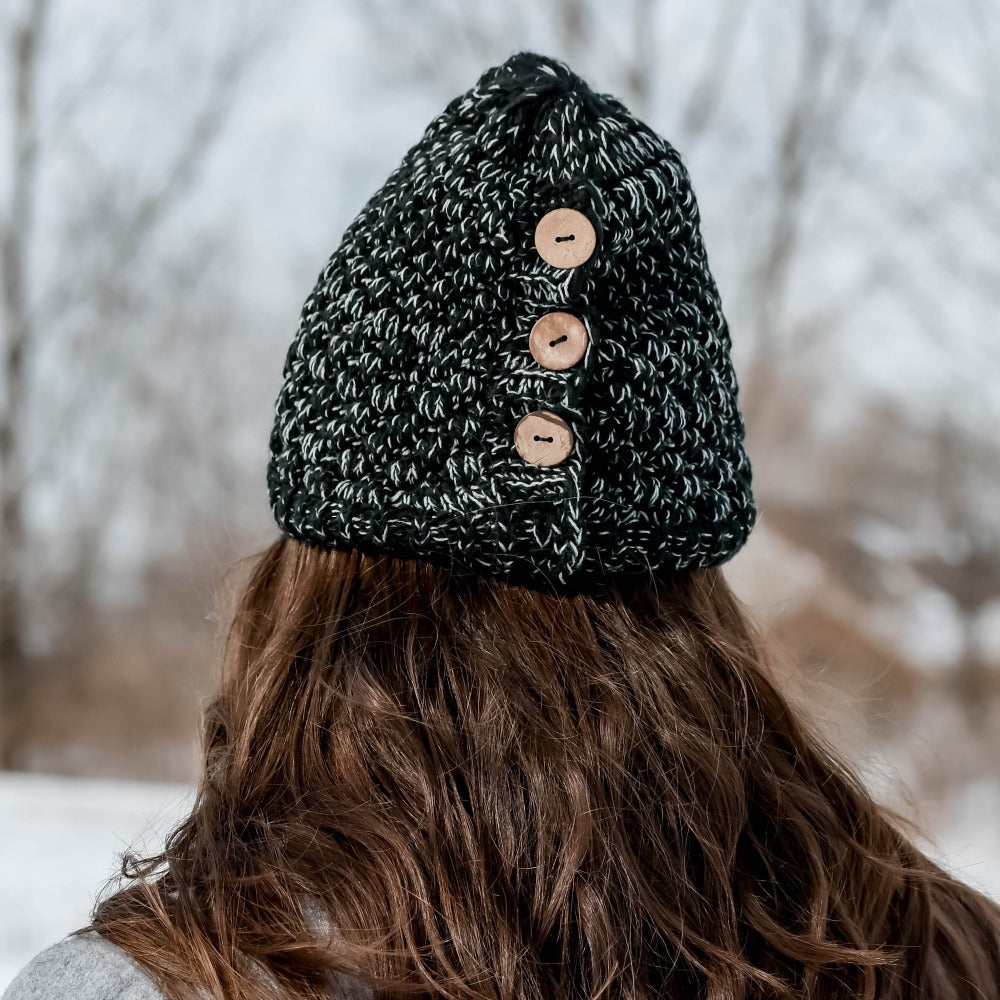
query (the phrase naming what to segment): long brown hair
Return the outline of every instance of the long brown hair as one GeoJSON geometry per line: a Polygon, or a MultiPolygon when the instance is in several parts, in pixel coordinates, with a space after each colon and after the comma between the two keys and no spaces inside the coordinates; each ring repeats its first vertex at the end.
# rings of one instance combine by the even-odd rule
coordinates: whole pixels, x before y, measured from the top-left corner
{"type": "Polygon", "coordinates": [[[132,954],[173,998],[329,997],[360,982],[382,997],[435,997],[474,1000],[589,1000],[623,998],[1000,998],[1000,909],[926,858],[780,694],[768,670],[763,639],[717,568],[563,594],[449,570],[432,562],[316,548],[282,538],[261,554],[237,603],[225,647],[220,688],[205,714],[203,771],[192,811],[154,857],[122,856],[123,886],[95,906],[90,926],[132,954]]]}

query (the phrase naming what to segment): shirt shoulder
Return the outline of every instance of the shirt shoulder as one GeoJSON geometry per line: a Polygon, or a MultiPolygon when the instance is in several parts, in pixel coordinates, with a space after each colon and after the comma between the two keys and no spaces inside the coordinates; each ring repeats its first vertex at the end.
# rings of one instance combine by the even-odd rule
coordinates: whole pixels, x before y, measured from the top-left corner
{"type": "Polygon", "coordinates": [[[153,980],[130,955],[94,931],[88,931],[78,935],[68,935],[38,953],[22,968],[3,994],[0,1000],[115,1000],[163,1000],[163,995],[153,980]]]}
{"type": "MultiPolygon", "coordinates": [[[[68,935],[37,954],[23,967],[2,995],[0,1000],[166,1000],[165,996],[145,970],[127,953],[94,931],[87,931],[77,935],[68,935]]],[[[360,980],[346,974],[333,974],[330,983],[330,1000],[373,1000],[373,990],[360,980]]]]}

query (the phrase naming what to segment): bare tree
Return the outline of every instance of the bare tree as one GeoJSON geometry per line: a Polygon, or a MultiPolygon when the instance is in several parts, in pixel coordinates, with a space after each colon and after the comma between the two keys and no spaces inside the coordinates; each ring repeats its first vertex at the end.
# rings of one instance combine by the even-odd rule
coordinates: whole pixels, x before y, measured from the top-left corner
{"type": "MultiPolygon", "coordinates": [[[[31,575],[36,568],[25,510],[39,484],[55,481],[73,440],[95,417],[93,386],[83,376],[60,387],[59,399],[45,399],[44,409],[58,412],[59,420],[47,423],[52,438],[43,449],[28,443],[33,368],[55,336],[68,355],[74,339],[84,351],[81,357],[112,370],[119,352],[111,349],[114,332],[138,327],[146,299],[171,293],[181,276],[157,270],[157,238],[193,188],[227,120],[242,75],[262,40],[235,22],[226,47],[213,58],[200,103],[177,128],[172,150],[157,177],[138,186],[86,160],[86,147],[71,149],[75,123],[107,95],[96,72],[89,90],[78,81],[47,131],[38,98],[43,70],[58,71],[55,61],[43,59],[53,21],[47,0],[30,0],[26,14],[12,25],[6,56],[12,75],[11,185],[0,227],[4,268],[0,299],[4,324],[0,429],[0,768],[13,766],[22,735],[22,707],[35,667],[27,640],[30,611],[63,599],[78,620],[60,619],[66,633],[89,613],[87,586],[103,527],[89,518],[82,503],[65,511],[73,520],[74,544],[61,546],[58,572],[39,590],[31,575]],[[90,193],[75,221],[78,244],[94,251],[59,260],[43,284],[32,272],[38,183],[45,155],[55,156],[61,144],[61,155],[75,161],[76,184],[90,193]]],[[[159,388],[139,370],[130,370],[123,381],[137,415],[159,404],[159,388]]],[[[113,512],[119,479],[109,467],[104,475],[95,477],[91,511],[113,512]]],[[[197,268],[210,248],[206,234],[196,233],[184,257],[197,268]]],[[[189,274],[182,278],[193,288],[197,276],[189,274]]],[[[97,59],[114,58],[102,51],[97,59]]]]}
{"type": "MultiPolygon", "coordinates": [[[[2,703],[3,736],[10,734],[26,684],[27,659],[24,638],[25,609],[21,586],[26,549],[24,533],[24,472],[20,451],[28,355],[35,333],[29,306],[28,289],[28,262],[34,217],[38,154],[37,69],[47,21],[48,0],[32,0],[26,18],[14,27],[9,40],[9,56],[13,71],[12,101],[11,182],[8,205],[0,229],[3,269],[1,306],[5,329],[0,374],[3,380],[3,396],[0,414],[0,696],[2,703]]],[[[0,745],[0,767],[7,761],[6,746],[0,745]]]]}
{"type": "MultiPolygon", "coordinates": [[[[843,19],[836,9],[820,0],[806,0],[799,6],[798,67],[777,126],[773,161],[765,180],[764,197],[769,199],[769,216],[764,232],[758,235],[758,245],[743,294],[752,305],[752,353],[743,382],[743,407],[749,423],[761,425],[766,404],[775,398],[771,376],[780,366],[778,362],[810,342],[835,335],[862,305],[879,280],[878,267],[867,268],[861,281],[855,288],[839,290],[836,304],[823,303],[811,315],[795,317],[787,313],[787,301],[806,223],[806,205],[818,180],[843,154],[844,129],[866,81],[877,46],[878,28],[884,25],[895,0],[865,0],[845,39],[834,30],[843,19]]],[[[821,234],[810,231],[810,239],[822,238],[821,234]]]]}
{"type": "MultiPolygon", "coordinates": [[[[817,490],[816,510],[781,512],[781,499],[770,498],[771,521],[797,533],[800,544],[818,546],[824,559],[857,594],[872,582],[872,562],[857,551],[862,523],[874,516],[915,540],[910,563],[925,585],[948,593],[966,633],[966,648],[954,680],[960,700],[974,726],[985,724],[990,672],[976,651],[970,635],[979,612],[1000,593],[1000,520],[993,484],[1000,480],[1000,461],[993,434],[990,395],[1000,367],[994,328],[1000,275],[1000,203],[995,182],[1000,166],[1000,145],[996,140],[998,76],[990,40],[1000,36],[1000,20],[993,5],[969,0],[956,13],[969,18],[970,35],[982,39],[980,52],[967,51],[967,86],[957,86],[907,39],[896,39],[892,66],[901,91],[918,108],[928,109],[969,139],[969,147],[929,173],[921,188],[901,186],[891,164],[851,163],[853,196],[893,236],[894,250],[872,249],[858,286],[841,303],[789,321],[780,311],[802,228],[801,191],[811,168],[804,150],[781,172],[775,224],[766,245],[753,294],[758,322],[755,359],[764,376],[754,383],[749,421],[761,426],[763,397],[772,409],[774,370],[810,337],[839,333],[866,302],[863,292],[887,295],[909,319],[910,342],[935,360],[952,392],[930,429],[919,394],[889,411],[867,404],[867,420],[841,442],[833,491],[817,490]],[[808,530],[795,529],[805,519],[808,530]]],[[[779,421],[759,443],[782,451],[779,421]]],[[[832,111],[819,116],[843,120],[843,95],[838,95],[832,111]]],[[[854,78],[861,56],[853,56],[839,75],[854,78]]],[[[825,58],[815,44],[809,61],[822,65],[825,58]]],[[[799,137],[804,129],[795,125],[784,134],[799,137]]],[[[781,143],[794,151],[799,142],[781,143]]]]}
{"type": "Polygon", "coordinates": [[[932,586],[948,594],[954,602],[962,626],[963,648],[957,668],[951,676],[954,691],[977,735],[984,738],[991,735],[989,723],[1000,692],[1000,675],[986,662],[974,635],[978,617],[990,603],[1000,598],[1000,521],[993,506],[1000,498],[1000,454],[992,438],[983,442],[952,421],[945,421],[930,438],[929,447],[939,538],[913,561],[916,569],[932,586]]]}

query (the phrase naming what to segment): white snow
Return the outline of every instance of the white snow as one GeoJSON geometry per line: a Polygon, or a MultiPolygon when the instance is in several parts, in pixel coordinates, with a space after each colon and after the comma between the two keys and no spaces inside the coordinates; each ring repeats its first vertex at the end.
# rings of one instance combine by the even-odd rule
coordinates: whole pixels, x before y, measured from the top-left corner
{"type": "Polygon", "coordinates": [[[106,880],[117,873],[120,852],[129,847],[157,850],[170,828],[190,810],[194,790],[186,785],[75,778],[45,775],[0,772],[0,993],[4,990],[21,966],[38,951],[88,922],[90,909],[106,880]]]}

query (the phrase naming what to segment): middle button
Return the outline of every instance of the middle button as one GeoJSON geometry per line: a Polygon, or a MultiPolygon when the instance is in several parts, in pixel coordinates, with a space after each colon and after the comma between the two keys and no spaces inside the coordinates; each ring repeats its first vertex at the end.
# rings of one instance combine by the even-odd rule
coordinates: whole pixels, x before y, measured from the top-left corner
{"type": "Polygon", "coordinates": [[[553,370],[564,370],[576,364],[582,357],[587,347],[588,337],[585,325],[578,317],[566,312],[551,312],[540,317],[533,326],[529,336],[529,344],[532,355],[537,362],[544,367],[553,370]]]}

